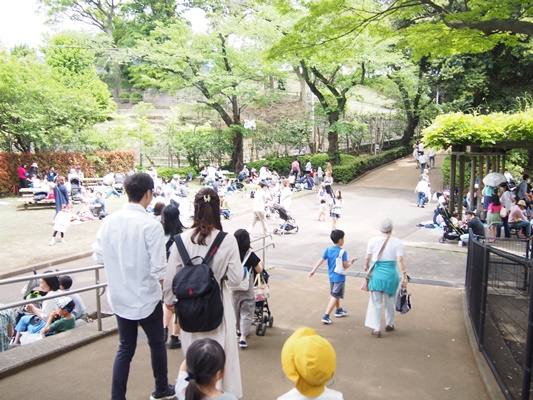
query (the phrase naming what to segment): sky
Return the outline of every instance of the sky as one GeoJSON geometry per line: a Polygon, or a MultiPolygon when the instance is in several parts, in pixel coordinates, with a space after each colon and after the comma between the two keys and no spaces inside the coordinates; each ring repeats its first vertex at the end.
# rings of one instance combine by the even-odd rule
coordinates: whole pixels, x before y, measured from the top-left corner
{"type": "MultiPolygon", "coordinates": [[[[64,20],[59,26],[51,27],[45,25],[46,18],[44,13],[37,13],[37,0],[0,0],[0,45],[6,49],[10,49],[16,45],[23,44],[27,44],[31,47],[36,49],[43,44],[42,38],[44,33],[52,33],[63,30],[93,30],[86,24],[81,23],[68,20],[64,20]]],[[[193,27],[196,31],[200,31],[205,30],[205,23],[201,22],[203,18],[201,10],[192,10],[186,18],[192,21],[193,27]]]]}
{"type": "Polygon", "coordinates": [[[23,44],[27,44],[33,48],[37,48],[43,43],[42,36],[45,33],[52,33],[58,30],[73,29],[83,29],[87,30],[87,26],[82,24],[69,21],[63,22],[60,27],[52,28],[45,25],[45,15],[41,13],[37,14],[37,4],[36,0],[0,0],[0,42],[3,47],[9,49],[16,45],[23,44]]]}

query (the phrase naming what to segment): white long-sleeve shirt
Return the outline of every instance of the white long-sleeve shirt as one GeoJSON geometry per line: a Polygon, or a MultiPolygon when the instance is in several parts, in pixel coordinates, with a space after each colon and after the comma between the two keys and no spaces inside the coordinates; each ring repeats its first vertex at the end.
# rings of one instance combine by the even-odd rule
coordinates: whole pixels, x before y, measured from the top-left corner
{"type": "Polygon", "coordinates": [[[165,277],[166,263],[166,253],[163,227],[139,204],[128,203],[120,210],[106,217],[97,234],[93,247],[93,258],[97,263],[104,264],[108,281],[108,300],[115,313],[123,318],[131,320],[139,320],[149,316],[161,300],[162,295],[160,282],[165,277]]]}

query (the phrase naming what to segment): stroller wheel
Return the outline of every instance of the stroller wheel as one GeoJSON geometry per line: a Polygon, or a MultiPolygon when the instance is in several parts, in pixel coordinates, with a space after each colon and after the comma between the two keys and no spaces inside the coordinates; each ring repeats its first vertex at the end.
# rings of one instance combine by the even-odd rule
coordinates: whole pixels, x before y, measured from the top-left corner
{"type": "Polygon", "coordinates": [[[278,228],[275,228],[273,231],[274,234],[278,234],[279,232],[278,228]]]}
{"type": "Polygon", "coordinates": [[[266,316],[263,316],[263,318],[262,323],[266,325],[268,322],[268,316],[264,315],[266,316]]]}
{"type": "Polygon", "coordinates": [[[268,323],[269,327],[272,327],[274,322],[274,317],[272,316],[270,316],[268,323]]]}
{"type": "Polygon", "coordinates": [[[265,334],[266,329],[266,325],[263,323],[262,323],[258,325],[256,329],[256,335],[259,336],[264,336],[265,334]]]}
{"type": "Polygon", "coordinates": [[[445,242],[445,238],[444,237],[440,237],[439,239],[439,243],[444,243],[445,242]]]}
{"type": "Polygon", "coordinates": [[[297,226],[296,229],[295,233],[296,233],[300,230],[299,229],[297,226]]]}

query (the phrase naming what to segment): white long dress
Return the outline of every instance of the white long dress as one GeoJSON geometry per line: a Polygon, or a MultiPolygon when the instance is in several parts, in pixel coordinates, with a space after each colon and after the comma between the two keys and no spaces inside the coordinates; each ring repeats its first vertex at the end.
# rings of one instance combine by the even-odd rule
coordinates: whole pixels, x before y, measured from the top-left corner
{"type": "MultiPolygon", "coordinates": [[[[219,327],[213,331],[193,333],[181,331],[182,350],[185,355],[189,347],[195,340],[203,338],[210,338],[217,341],[224,348],[226,355],[226,364],[223,378],[216,384],[225,392],[233,394],[238,398],[242,398],[242,390],[238,344],[235,338],[235,329],[236,323],[232,301],[231,293],[227,286],[237,286],[242,279],[242,269],[237,242],[233,234],[227,234],[214,256],[211,267],[219,283],[226,274],[227,278],[226,284],[221,284],[221,292],[224,309],[224,318],[219,327]]],[[[169,256],[163,288],[163,295],[165,304],[172,304],[175,298],[172,292],[172,281],[175,274],[184,266],[176,245],[173,245],[169,256]]],[[[191,242],[192,230],[188,230],[181,235],[190,259],[199,256],[204,257],[219,231],[215,229],[206,239],[206,247],[191,242]]]]}

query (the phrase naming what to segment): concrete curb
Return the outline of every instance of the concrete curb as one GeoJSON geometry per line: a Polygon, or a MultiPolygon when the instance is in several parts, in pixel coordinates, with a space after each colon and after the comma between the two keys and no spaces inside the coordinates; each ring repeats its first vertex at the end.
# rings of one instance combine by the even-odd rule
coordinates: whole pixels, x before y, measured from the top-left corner
{"type": "Polygon", "coordinates": [[[19,275],[27,273],[32,272],[33,269],[38,270],[52,267],[61,264],[69,262],[88,257],[92,255],[92,250],[87,252],[83,252],[63,257],[41,262],[18,268],[11,270],[6,272],[0,273],[0,279],[7,279],[19,275]]]}
{"type": "Polygon", "coordinates": [[[56,357],[58,353],[62,354],[79,348],[84,345],[100,339],[108,335],[113,334],[118,330],[115,317],[111,317],[102,319],[102,331],[97,331],[97,322],[88,323],[58,335],[54,335],[28,345],[15,347],[5,352],[0,353],[0,379],[3,379],[20,371],[28,368],[37,363],[45,361],[56,357]]]}

